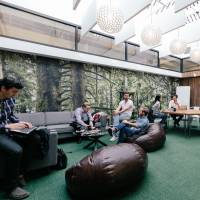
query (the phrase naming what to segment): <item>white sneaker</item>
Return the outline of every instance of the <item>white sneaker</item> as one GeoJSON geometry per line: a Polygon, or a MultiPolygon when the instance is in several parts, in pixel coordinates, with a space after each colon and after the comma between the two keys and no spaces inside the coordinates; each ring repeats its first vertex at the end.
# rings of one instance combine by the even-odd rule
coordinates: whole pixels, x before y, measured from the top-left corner
{"type": "Polygon", "coordinates": [[[115,141],[119,138],[115,136],[114,136],[109,140],[111,141],[115,141]]]}

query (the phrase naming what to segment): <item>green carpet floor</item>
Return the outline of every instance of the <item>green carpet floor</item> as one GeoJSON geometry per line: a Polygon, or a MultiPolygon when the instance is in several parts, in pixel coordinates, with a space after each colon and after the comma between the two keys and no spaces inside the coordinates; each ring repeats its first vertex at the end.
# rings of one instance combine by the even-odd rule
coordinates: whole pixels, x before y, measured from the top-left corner
{"type": "MultiPolygon", "coordinates": [[[[136,191],[124,194],[112,199],[137,200],[196,200],[200,199],[200,131],[193,131],[190,138],[184,136],[183,130],[173,130],[171,129],[167,131],[167,139],[164,148],[155,152],[148,154],[149,164],[146,176],[136,191]]],[[[41,176],[33,178],[29,180],[26,189],[30,191],[31,195],[27,200],[64,200],[71,199],[66,190],[65,180],[64,178],[65,170],[61,170],[59,171],[52,171],[48,174],[44,174],[41,176]]],[[[64,149],[68,156],[68,168],[86,155],[91,153],[91,150],[86,150],[82,148],[88,141],[84,141],[80,144],[73,142],[68,142],[60,145],[58,145],[64,149]]],[[[110,144],[108,135],[103,138],[106,143],[110,144]]],[[[5,199],[4,194],[0,191],[0,199],[5,199]]]]}

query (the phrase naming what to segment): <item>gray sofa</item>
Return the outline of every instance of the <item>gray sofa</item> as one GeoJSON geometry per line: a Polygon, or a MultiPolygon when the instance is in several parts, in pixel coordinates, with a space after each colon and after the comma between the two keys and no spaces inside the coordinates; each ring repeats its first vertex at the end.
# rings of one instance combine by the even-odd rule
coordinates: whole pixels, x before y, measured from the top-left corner
{"type": "Polygon", "coordinates": [[[27,113],[22,113],[15,115],[22,121],[26,121],[30,122],[35,126],[41,127],[45,127],[50,130],[56,130],[56,131],[58,134],[58,139],[69,138],[67,137],[72,137],[74,136],[73,132],[74,130],[72,126],[70,126],[70,124],[72,121],[73,112],[68,111],[65,111],[61,112],[45,112],[27,113]]]}

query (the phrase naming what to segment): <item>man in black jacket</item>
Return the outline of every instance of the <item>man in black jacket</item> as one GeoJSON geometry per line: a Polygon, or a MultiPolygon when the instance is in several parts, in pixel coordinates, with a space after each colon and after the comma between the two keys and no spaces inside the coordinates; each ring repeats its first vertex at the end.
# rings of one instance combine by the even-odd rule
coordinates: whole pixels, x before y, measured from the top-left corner
{"type": "Polygon", "coordinates": [[[21,121],[13,114],[14,107],[15,105],[15,101],[14,97],[18,95],[19,92],[23,87],[21,83],[13,79],[9,78],[4,78],[0,80],[0,151],[5,154],[6,162],[6,179],[4,185],[6,185],[6,190],[8,193],[10,198],[15,199],[22,199],[27,197],[31,194],[25,190],[21,188],[24,183],[23,176],[26,171],[28,165],[30,160],[34,156],[33,153],[36,153],[39,148],[40,143],[40,139],[39,135],[35,134],[30,134],[25,137],[21,137],[11,130],[30,128],[33,126],[30,123],[21,121]]]}

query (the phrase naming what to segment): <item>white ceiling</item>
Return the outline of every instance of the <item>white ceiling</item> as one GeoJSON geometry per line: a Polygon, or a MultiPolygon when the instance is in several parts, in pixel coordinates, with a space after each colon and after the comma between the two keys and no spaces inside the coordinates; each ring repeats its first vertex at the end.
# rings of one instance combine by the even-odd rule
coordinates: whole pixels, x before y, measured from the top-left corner
{"type": "MultiPolygon", "coordinates": [[[[169,44],[174,39],[180,38],[187,42],[191,48],[197,46],[200,39],[200,17],[199,13],[200,9],[200,2],[196,0],[58,0],[43,0],[39,1],[33,0],[3,0],[6,2],[54,17],[72,23],[82,26],[82,28],[86,34],[88,30],[93,30],[104,33],[96,23],[95,14],[97,9],[93,9],[95,4],[97,8],[101,5],[109,2],[110,1],[120,8],[124,14],[126,23],[121,31],[116,34],[109,34],[115,37],[115,43],[116,45],[126,40],[140,45],[140,50],[143,51],[152,48],[156,49],[160,51],[160,57],[164,57],[171,54],[169,50],[169,44]],[[152,18],[152,23],[159,26],[162,32],[162,41],[157,47],[147,47],[141,42],[140,35],[141,31],[145,25],[150,23],[150,13],[153,13],[152,18]],[[73,3],[77,3],[77,6],[75,10],[73,8],[73,3]]],[[[183,55],[179,55],[180,58],[189,57],[188,53],[183,55]]]]}

